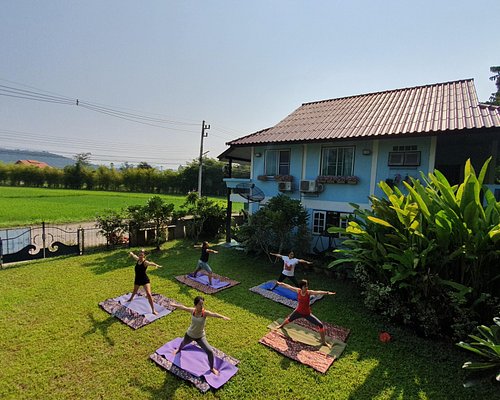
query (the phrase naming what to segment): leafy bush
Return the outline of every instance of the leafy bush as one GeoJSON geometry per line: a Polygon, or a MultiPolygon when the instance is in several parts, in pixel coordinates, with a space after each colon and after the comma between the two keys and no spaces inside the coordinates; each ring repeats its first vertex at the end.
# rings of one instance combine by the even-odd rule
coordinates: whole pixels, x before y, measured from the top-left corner
{"type": "Polygon", "coordinates": [[[308,215],[299,200],[290,199],[287,195],[279,195],[272,198],[267,204],[254,214],[250,215],[248,220],[240,229],[238,233],[238,237],[248,250],[253,252],[270,254],[269,252],[274,251],[281,253],[286,250],[292,249],[299,254],[309,250],[309,238],[307,228],[307,223],[308,215]]]}
{"type": "Polygon", "coordinates": [[[165,232],[167,225],[171,218],[174,209],[174,205],[170,203],[165,203],[161,197],[157,196],[153,196],[148,201],[146,205],[142,206],[138,205],[130,206],[127,209],[131,224],[137,229],[143,227],[147,224],[153,224],[155,232],[153,243],[158,251],[160,249],[160,245],[166,241],[166,237],[165,232]]]}
{"type": "Polygon", "coordinates": [[[188,225],[188,235],[198,241],[199,238],[206,239],[211,239],[216,237],[224,231],[226,214],[226,210],[222,206],[206,197],[199,197],[197,192],[192,192],[187,195],[185,203],[181,207],[181,211],[176,214],[176,219],[186,215],[192,216],[192,221],[190,225],[188,225]]]}
{"type": "Polygon", "coordinates": [[[496,381],[500,382],[500,318],[493,318],[495,325],[488,327],[484,325],[477,326],[477,330],[481,336],[473,335],[468,335],[475,341],[470,343],[462,342],[457,343],[458,346],[475,354],[481,358],[481,361],[469,361],[463,364],[463,368],[473,372],[477,372],[482,375],[494,377],[495,376],[496,381]]]}
{"type": "Polygon", "coordinates": [[[108,209],[101,214],[96,217],[96,226],[100,229],[99,233],[105,237],[106,237],[107,245],[114,245],[122,243],[124,239],[124,235],[128,228],[128,224],[126,220],[123,212],[108,209]]]}
{"type": "Polygon", "coordinates": [[[356,277],[363,290],[366,303],[369,307],[401,322],[412,325],[426,336],[441,335],[460,337],[479,321],[490,320],[500,309],[500,300],[492,295],[500,294],[500,204],[483,182],[490,159],[486,161],[480,173],[476,174],[468,160],[466,164],[463,184],[452,187],[439,171],[421,177],[425,186],[418,180],[412,178],[410,183],[403,182],[409,194],[403,194],[397,187],[391,188],[384,181],[379,184],[387,198],[370,197],[372,205],[371,210],[362,210],[355,203],[355,219],[350,221],[346,229],[334,228],[330,232],[343,232],[351,237],[343,243],[346,249],[336,251],[346,258],[334,261],[331,266],[347,263],[357,264],[356,277]],[[391,295],[386,294],[389,287],[391,295]]]}

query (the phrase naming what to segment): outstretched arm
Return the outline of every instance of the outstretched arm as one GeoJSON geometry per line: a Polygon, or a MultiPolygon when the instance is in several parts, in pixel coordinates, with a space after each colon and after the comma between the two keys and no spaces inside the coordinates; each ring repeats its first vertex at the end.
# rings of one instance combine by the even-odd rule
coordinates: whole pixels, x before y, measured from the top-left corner
{"type": "Polygon", "coordinates": [[[297,260],[301,263],[304,263],[309,265],[313,264],[313,262],[302,259],[297,260]]]}
{"type": "Polygon", "coordinates": [[[170,302],[170,305],[176,308],[177,309],[184,311],[191,312],[191,313],[194,312],[194,308],[192,307],[187,307],[181,304],[176,303],[174,302],[170,302]]]}
{"type": "Polygon", "coordinates": [[[336,295],[336,292],[325,291],[319,290],[309,290],[309,293],[313,295],[336,295]]]}
{"type": "Polygon", "coordinates": [[[133,258],[137,261],[139,257],[132,252],[129,252],[129,256],[133,258]]]}
{"type": "Polygon", "coordinates": [[[214,312],[212,312],[205,310],[205,315],[212,317],[219,318],[226,320],[230,320],[230,318],[214,312]]]}
{"type": "Polygon", "coordinates": [[[207,249],[208,254],[209,253],[212,253],[217,254],[218,252],[218,251],[210,249],[207,249]]]}
{"type": "Polygon", "coordinates": [[[284,257],[280,254],[276,253],[269,253],[269,254],[277,257],[281,257],[279,258],[284,257]]]}
{"type": "Polygon", "coordinates": [[[151,261],[146,261],[146,266],[150,267],[148,266],[152,265],[158,268],[161,268],[162,266],[155,263],[151,261]]]}
{"type": "Polygon", "coordinates": [[[297,293],[301,290],[300,289],[296,287],[292,286],[282,282],[277,282],[277,285],[284,287],[297,293]]]}

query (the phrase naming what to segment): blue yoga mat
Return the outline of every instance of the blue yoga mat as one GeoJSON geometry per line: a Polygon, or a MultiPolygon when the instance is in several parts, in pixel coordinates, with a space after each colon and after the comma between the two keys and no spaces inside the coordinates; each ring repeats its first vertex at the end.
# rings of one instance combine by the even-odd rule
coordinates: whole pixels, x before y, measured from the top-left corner
{"type": "MultiPolygon", "coordinates": [[[[280,286],[276,286],[276,288],[271,292],[292,300],[297,300],[297,293],[289,289],[280,286]]],[[[268,290],[274,286],[274,282],[270,281],[259,285],[260,288],[268,290]]]]}

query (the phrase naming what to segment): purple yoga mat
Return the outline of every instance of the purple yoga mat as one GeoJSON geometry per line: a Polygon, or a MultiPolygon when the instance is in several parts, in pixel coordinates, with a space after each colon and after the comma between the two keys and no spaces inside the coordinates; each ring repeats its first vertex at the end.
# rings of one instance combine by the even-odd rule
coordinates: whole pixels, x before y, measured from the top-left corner
{"type": "Polygon", "coordinates": [[[211,287],[217,289],[227,286],[231,283],[223,281],[213,277],[212,280],[212,285],[209,285],[209,283],[208,276],[204,275],[198,275],[195,277],[189,274],[185,276],[192,280],[203,284],[211,287]]]}
{"type": "Polygon", "coordinates": [[[208,361],[208,357],[204,350],[193,344],[186,345],[182,351],[175,356],[171,353],[180,346],[183,338],[176,338],[157,349],[156,353],[162,356],[180,368],[198,377],[203,376],[210,386],[217,389],[226,383],[238,371],[237,367],[214,356],[214,367],[219,370],[219,375],[214,375],[210,370],[208,361]]]}
{"type": "Polygon", "coordinates": [[[131,293],[129,293],[113,299],[122,305],[144,316],[147,320],[151,322],[168,314],[172,312],[172,311],[158,304],[154,303],[155,309],[158,313],[157,315],[151,314],[151,307],[146,297],[136,295],[132,301],[133,302],[127,302],[131,295],[131,293]]]}

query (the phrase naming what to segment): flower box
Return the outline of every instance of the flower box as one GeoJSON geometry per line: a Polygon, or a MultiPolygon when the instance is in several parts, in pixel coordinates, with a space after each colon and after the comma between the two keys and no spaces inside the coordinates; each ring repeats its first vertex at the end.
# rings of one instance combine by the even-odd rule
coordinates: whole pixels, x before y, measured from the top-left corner
{"type": "Polygon", "coordinates": [[[277,175],[274,177],[276,181],[281,182],[292,182],[293,180],[293,176],[289,175],[277,175]]]}
{"type": "Polygon", "coordinates": [[[359,177],[355,176],[318,176],[317,181],[317,182],[325,184],[357,184],[359,181],[359,177]]]}

